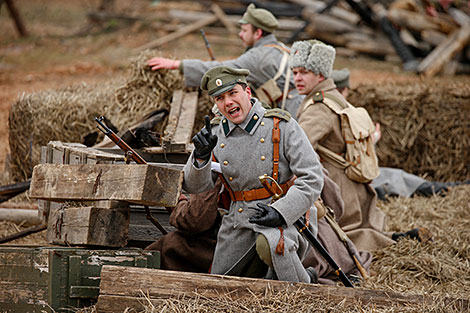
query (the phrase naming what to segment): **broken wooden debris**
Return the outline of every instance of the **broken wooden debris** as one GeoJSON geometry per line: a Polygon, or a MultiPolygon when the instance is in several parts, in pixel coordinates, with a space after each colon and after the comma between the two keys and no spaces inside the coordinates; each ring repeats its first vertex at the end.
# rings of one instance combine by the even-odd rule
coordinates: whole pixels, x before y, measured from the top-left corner
{"type": "Polygon", "coordinates": [[[183,174],[181,170],[147,164],[101,164],[91,165],[87,164],[79,165],[41,164],[34,167],[30,192],[30,198],[63,202],[72,200],[79,201],[114,200],[147,205],[159,205],[167,207],[171,207],[176,205],[182,186],[183,174]]]}

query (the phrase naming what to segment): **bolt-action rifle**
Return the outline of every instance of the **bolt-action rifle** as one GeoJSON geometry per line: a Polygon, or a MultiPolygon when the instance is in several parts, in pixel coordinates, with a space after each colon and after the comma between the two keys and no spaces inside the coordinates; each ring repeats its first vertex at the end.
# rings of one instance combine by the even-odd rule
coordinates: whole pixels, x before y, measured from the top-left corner
{"type": "MultiPolygon", "coordinates": [[[[317,239],[313,234],[308,227],[308,221],[306,221],[304,217],[300,217],[294,224],[300,233],[309,241],[328,263],[334,270],[334,272],[339,278],[344,285],[344,286],[354,288],[353,284],[351,282],[342,270],[327,251],[317,239]]],[[[277,181],[271,177],[266,175],[261,175],[259,179],[264,188],[271,194],[273,202],[279,199],[283,194],[282,188],[278,185],[277,181]],[[272,184],[269,183],[268,180],[272,180],[272,184]]]]}
{"type": "MultiPolygon", "coordinates": [[[[104,116],[96,117],[95,116],[95,120],[98,124],[98,128],[112,141],[122,150],[123,150],[125,154],[124,159],[125,157],[126,164],[130,164],[131,159],[138,164],[149,164],[136,152],[123,140],[107,126],[104,122],[104,116]]],[[[164,235],[168,233],[159,222],[158,220],[151,215],[150,210],[148,206],[144,206],[146,213],[146,218],[152,222],[164,235]]]]}
{"type": "Polygon", "coordinates": [[[212,61],[215,61],[216,59],[214,55],[211,47],[203,29],[200,29],[201,34],[203,38],[206,48],[209,54],[212,61]]]}

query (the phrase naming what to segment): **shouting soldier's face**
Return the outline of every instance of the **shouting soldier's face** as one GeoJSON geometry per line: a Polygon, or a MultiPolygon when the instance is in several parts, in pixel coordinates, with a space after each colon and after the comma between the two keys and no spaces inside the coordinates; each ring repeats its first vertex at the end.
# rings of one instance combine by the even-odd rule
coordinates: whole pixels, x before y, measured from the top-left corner
{"type": "Polygon", "coordinates": [[[241,84],[236,84],[233,88],[222,94],[214,97],[214,100],[220,113],[224,115],[228,120],[235,124],[239,124],[243,122],[246,118],[251,109],[252,105],[250,101],[251,97],[251,89],[248,87],[243,88],[241,84]]]}

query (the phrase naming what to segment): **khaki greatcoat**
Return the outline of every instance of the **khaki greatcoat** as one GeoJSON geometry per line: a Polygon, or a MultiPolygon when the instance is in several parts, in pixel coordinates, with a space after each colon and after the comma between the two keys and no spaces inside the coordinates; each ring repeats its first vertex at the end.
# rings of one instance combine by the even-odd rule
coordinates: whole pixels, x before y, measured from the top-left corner
{"type": "MultiPolygon", "coordinates": [[[[280,229],[254,224],[247,221],[256,213],[253,209],[257,203],[271,204],[271,198],[251,201],[232,201],[228,214],[224,215],[218,234],[216,247],[211,272],[216,274],[233,275],[241,275],[244,268],[255,254],[255,244],[258,234],[263,234],[267,239],[270,247],[275,274],[279,280],[298,282],[310,282],[310,278],[301,262],[308,250],[309,244],[292,224],[310,209],[310,228],[316,236],[317,230],[316,209],[313,203],[319,196],[323,185],[322,167],[317,156],[304,133],[296,121],[292,117],[289,121],[283,120],[279,123],[280,132],[279,155],[279,183],[286,183],[293,175],[298,176],[294,184],[283,197],[271,205],[283,216],[287,226],[283,227],[285,246],[284,255],[277,254],[275,250],[280,238],[280,229]]],[[[272,175],[273,161],[273,145],[272,140],[273,118],[265,116],[266,111],[257,99],[252,98],[253,106],[244,122],[236,125],[225,119],[212,129],[212,133],[218,136],[218,142],[213,151],[214,156],[220,163],[222,173],[232,190],[238,191],[262,188],[259,177],[265,174],[272,175]]],[[[197,165],[192,154],[184,168],[184,189],[190,193],[199,193],[213,188],[218,175],[211,171],[211,164],[197,165]]]]}
{"type": "MultiPolygon", "coordinates": [[[[347,177],[344,171],[327,162],[322,162],[323,166],[328,170],[330,178],[339,186],[345,205],[345,211],[343,215],[339,220],[340,225],[349,237],[356,245],[359,250],[365,250],[369,251],[379,249],[394,243],[392,239],[384,233],[384,228],[386,221],[386,216],[376,205],[376,194],[370,184],[358,183],[351,180],[347,177]]],[[[344,97],[338,92],[332,79],[327,79],[316,86],[308,96],[304,99],[297,113],[297,120],[307,135],[311,144],[315,149],[319,143],[334,152],[344,155],[346,147],[341,131],[340,122],[340,117],[323,103],[313,103],[309,100],[317,91],[324,91],[325,94],[330,93],[335,97],[345,101],[344,97]]]]}

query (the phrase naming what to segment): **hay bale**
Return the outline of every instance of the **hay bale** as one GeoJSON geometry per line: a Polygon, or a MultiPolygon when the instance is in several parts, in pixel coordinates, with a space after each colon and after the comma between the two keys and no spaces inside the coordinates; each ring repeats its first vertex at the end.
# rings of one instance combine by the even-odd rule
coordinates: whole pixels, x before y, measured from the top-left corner
{"type": "Polygon", "coordinates": [[[120,83],[115,81],[106,84],[94,85],[82,84],[55,90],[51,90],[22,95],[11,107],[9,117],[9,135],[10,155],[9,159],[10,177],[16,181],[26,180],[32,173],[32,169],[40,160],[40,147],[47,144],[51,140],[58,140],[70,142],[81,142],[84,136],[96,128],[93,118],[101,114],[107,114],[111,109],[114,103],[114,90],[120,83]]]}
{"type": "Polygon", "coordinates": [[[470,124],[470,85],[464,82],[446,81],[428,81],[426,82],[405,82],[383,85],[361,85],[352,91],[349,99],[351,103],[360,106],[364,106],[370,113],[373,120],[380,123],[382,127],[382,137],[377,146],[377,152],[381,166],[402,168],[406,171],[433,180],[451,181],[464,180],[470,178],[470,138],[469,134],[470,124]]]}
{"type": "MultiPolygon", "coordinates": [[[[95,116],[104,115],[119,129],[123,129],[132,125],[154,110],[161,108],[169,109],[173,90],[182,88],[183,79],[179,72],[166,70],[151,71],[145,62],[151,55],[150,51],[146,51],[131,60],[128,77],[103,84],[90,85],[85,83],[56,90],[50,90],[27,94],[23,94],[11,108],[9,118],[9,139],[10,149],[9,166],[11,179],[15,181],[22,181],[31,176],[33,167],[40,162],[40,147],[52,140],[67,142],[83,142],[84,137],[91,132],[96,130],[95,116]]],[[[164,127],[165,123],[160,126],[164,127]]]]}

